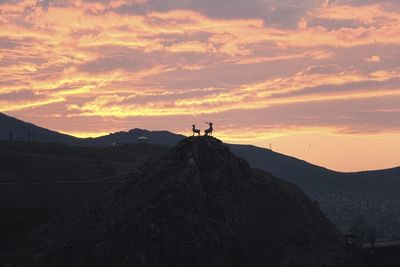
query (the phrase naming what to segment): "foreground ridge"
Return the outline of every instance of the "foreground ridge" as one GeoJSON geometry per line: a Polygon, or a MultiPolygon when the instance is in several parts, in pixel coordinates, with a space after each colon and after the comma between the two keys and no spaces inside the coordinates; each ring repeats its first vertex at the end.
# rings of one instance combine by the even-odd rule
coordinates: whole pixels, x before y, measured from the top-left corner
{"type": "Polygon", "coordinates": [[[207,136],[186,138],[168,152],[164,157],[147,162],[133,173],[120,185],[99,201],[81,209],[64,214],[33,232],[27,240],[26,244],[5,257],[7,262],[23,266],[243,266],[357,266],[355,258],[342,244],[342,236],[314,204],[294,185],[278,180],[268,173],[250,169],[248,163],[235,155],[218,139],[207,136]]]}

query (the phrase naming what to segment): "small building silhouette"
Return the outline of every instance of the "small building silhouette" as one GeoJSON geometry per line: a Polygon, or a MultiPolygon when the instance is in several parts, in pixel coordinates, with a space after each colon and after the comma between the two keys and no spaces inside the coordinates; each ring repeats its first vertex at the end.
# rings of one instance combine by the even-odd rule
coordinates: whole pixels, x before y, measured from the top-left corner
{"type": "Polygon", "coordinates": [[[148,138],[144,136],[141,136],[137,138],[138,143],[147,143],[149,139],[148,138]]]}

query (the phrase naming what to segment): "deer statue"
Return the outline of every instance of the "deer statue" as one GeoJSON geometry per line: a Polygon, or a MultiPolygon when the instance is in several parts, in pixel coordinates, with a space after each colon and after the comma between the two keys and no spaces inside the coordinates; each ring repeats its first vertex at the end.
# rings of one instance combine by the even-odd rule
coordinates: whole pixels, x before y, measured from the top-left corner
{"type": "Polygon", "coordinates": [[[195,125],[192,125],[192,129],[193,135],[192,136],[196,135],[194,134],[200,135],[200,130],[195,128],[195,125]]]}
{"type": "Polygon", "coordinates": [[[213,123],[211,122],[204,122],[209,125],[209,128],[204,131],[205,132],[205,136],[211,135],[212,137],[213,127],[213,123]]]}

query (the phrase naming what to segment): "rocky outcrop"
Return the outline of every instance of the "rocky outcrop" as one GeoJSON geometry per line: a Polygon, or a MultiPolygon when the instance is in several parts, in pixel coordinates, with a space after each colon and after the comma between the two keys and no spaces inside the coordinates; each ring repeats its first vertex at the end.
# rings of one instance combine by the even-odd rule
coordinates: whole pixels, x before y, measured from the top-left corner
{"type": "Polygon", "coordinates": [[[357,266],[352,255],[343,246],[342,236],[317,207],[295,186],[277,179],[262,171],[251,170],[244,160],[234,155],[217,139],[210,137],[185,138],[164,157],[145,164],[99,202],[61,216],[33,232],[22,247],[6,257],[6,262],[11,266],[65,266],[278,266],[357,266]]]}

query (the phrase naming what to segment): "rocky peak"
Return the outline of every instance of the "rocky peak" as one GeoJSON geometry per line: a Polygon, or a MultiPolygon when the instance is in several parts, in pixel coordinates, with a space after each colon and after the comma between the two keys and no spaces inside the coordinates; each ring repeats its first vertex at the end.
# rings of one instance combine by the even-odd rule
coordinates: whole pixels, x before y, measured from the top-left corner
{"type": "Polygon", "coordinates": [[[197,137],[190,137],[183,140],[176,146],[170,150],[166,157],[177,160],[189,160],[192,164],[196,164],[199,169],[212,167],[216,168],[225,167],[226,164],[238,164],[243,165],[243,167],[249,168],[248,164],[242,159],[232,154],[228,147],[224,145],[221,141],[213,137],[207,136],[199,136],[197,137]]]}
{"type": "Polygon", "coordinates": [[[249,176],[250,170],[249,166],[247,162],[231,153],[228,147],[224,145],[221,141],[215,138],[207,136],[202,136],[198,137],[193,137],[187,138],[182,141],[169,152],[165,157],[165,159],[182,163],[181,168],[188,168],[196,176],[201,176],[202,179],[209,180],[212,178],[215,180],[224,179],[231,179],[234,177],[244,179],[249,176]]]}
{"type": "Polygon", "coordinates": [[[321,212],[301,191],[291,184],[279,180],[264,172],[252,170],[244,160],[232,154],[222,142],[212,137],[191,137],[183,140],[162,158],[148,162],[129,176],[127,180],[102,200],[88,207],[63,215],[30,235],[25,246],[16,251],[9,262],[25,266],[244,266],[355,266],[354,259],[343,246],[342,236],[321,212]]]}

